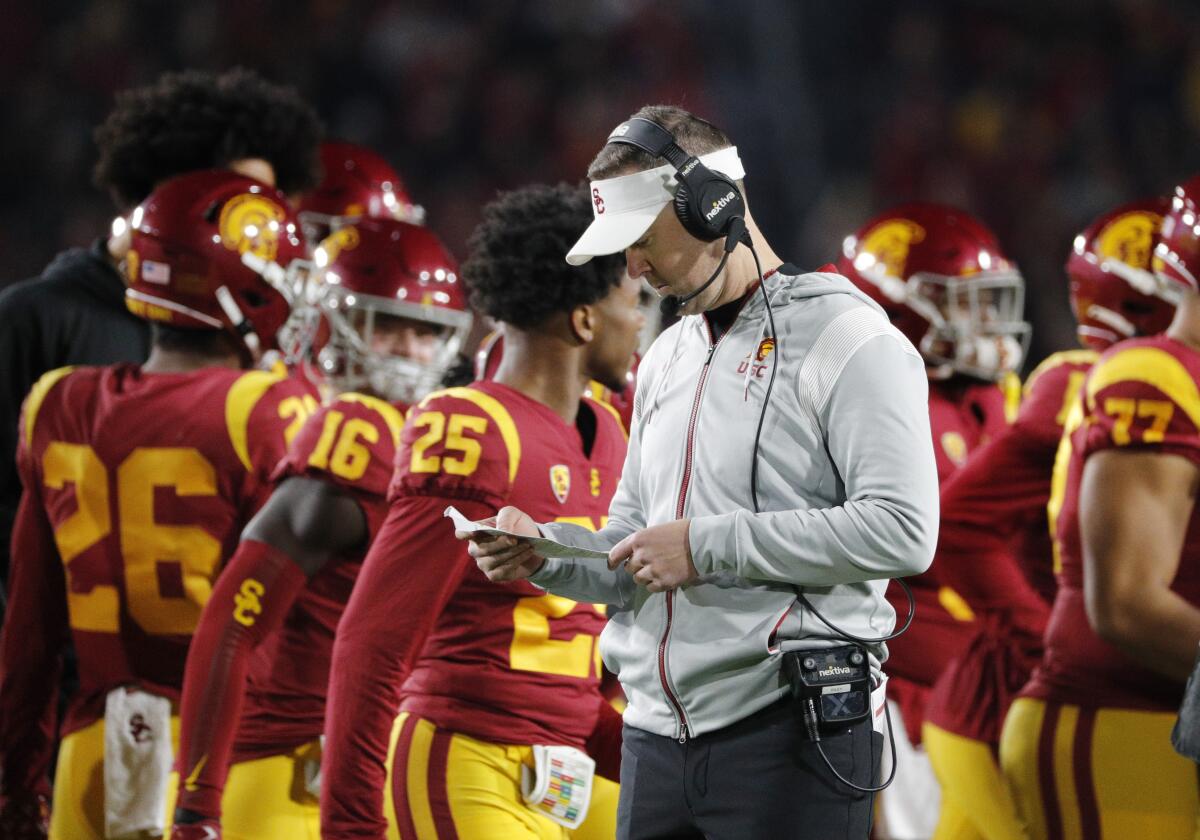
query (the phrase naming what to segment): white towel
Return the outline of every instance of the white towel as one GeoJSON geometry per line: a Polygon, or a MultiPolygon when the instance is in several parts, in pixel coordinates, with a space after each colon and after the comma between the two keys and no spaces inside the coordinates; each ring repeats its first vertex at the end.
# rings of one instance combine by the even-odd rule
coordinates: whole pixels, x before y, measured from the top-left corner
{"type": "Polygon", "coordinates": [[[169,700],[135,688],[120,687],[110,692],[106,697],[104,775],[105,807],[105,835],[108,840],[144,840],[163,836],[166,826],[166,805],[169,779],[174,758],[171,736],[171,706],[169,700]]]}

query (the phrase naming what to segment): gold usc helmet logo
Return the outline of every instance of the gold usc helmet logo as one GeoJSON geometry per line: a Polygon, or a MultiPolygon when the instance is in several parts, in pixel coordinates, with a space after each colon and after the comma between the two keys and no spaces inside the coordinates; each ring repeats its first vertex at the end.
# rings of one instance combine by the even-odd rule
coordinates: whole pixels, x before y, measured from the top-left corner
{"type": "Polygon", "coordinates": [[[861,251],[872,254],[888,275],[903,279],[910,246],[922,242],[926,235],[925,229],[915,222],[903,219],[894,219],[882,223],[866,234],[861,243],[861,251]]]}
{"type": "Polygon", "coordinates": [[[285,211],[275,203],[259,195],[246,193],[234,197],[223,205],[218,222],[218,230],[224,247],[239,254],[250,253],[264,260],[273,261],[277,253],[280,234],[280,227],[286,217],[285,211]]]}
{"type": "Polygon", "coordinates": [[[1108,223],[1098,234],[1096,249],[1101,259],[1116,259],[1136,268],[1146,270],[1150,269],[1153,252],[1153,239],[1162,222],[1162,217],[1156,214],[1144,211],[1133,211],[1119,216],[1108,223]]]}

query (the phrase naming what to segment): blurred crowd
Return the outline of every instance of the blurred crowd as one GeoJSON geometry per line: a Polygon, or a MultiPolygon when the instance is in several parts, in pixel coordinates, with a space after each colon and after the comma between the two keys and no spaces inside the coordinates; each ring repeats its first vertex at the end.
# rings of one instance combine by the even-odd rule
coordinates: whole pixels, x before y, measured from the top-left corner
{"type": "Polygon", "coordinates": [[[5,116],[0,175],[7,187],[0,208],[0,245],[7,259],[0,286],[33,274],[62,246],[84,244],[108,227],[112,205],[88,180],[96,155],[90,132],[111,106],[116,90],[150,81],[167,68],[248,66],[296,87],[318,108],[331,134],[378,149],[396,166],[444,239],[460,254],[481,206],[499,190],[531,181],[576,180],[607,130],[641,104],[665,100],[712,117],[741,139],[750,201],[765,230],[799,265],[814,266],[837,257],[841,238],[874,212],[894,202],[916,198],[956,203],[987,221],[1025,273],[1034,338],[1029,364],[1073,342],[1062,269],[1072,236],[1093,216],[1116,202],[1158,192],[1200,168],[1200,9],[1168,0],[1094,2],[828,3],[612,0],[444,2],[226,0],[183,4],[104,1],[11,5],[0,28],[0,106],[5,116]]]}

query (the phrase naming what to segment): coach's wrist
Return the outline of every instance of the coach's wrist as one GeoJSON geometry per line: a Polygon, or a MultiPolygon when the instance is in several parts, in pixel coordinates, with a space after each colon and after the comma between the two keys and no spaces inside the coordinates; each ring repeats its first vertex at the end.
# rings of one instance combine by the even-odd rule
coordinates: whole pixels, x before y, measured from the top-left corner
{"type": "Polygon", "coordinates": [[[545,589],[553,583],[562,566],[562,560],[558,558],[543,558],[541,564],[531,573],[527,579],[532,583],[540,588],[545,589]]]}
{"type": "Polygon", "coordinates": [[[688,532],[688,541],[693,565],[700,577],[721,572],[736,572],[736,545],[733,513],[691,518],[688,532]]]}

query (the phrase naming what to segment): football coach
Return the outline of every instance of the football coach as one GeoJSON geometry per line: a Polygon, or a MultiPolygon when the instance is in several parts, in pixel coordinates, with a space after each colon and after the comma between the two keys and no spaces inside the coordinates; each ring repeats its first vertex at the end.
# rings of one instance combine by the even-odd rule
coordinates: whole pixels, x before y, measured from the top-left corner
{"type": "Polygon", "coordinates": [[[498,511],[498,528],[607,552],[610,560],[543,558],[524,539],[475,535],[469,548],[479,567],[493,582],[527,578],[538,587],[574,600],[610,604],[610,620],[600,640],[604,662],[619,678],[629,702],[624,717],[619,838],[868,838],[873,790],[880,785],[882,664],[897,615],[883,596],[889,579],[921,573],[931,563],[937,535],[938,493],[927,406],[927,381],[922,359],[875,305],[831,269],[807,273],[777,258],[750,215],[743,191],[744,168],[730,139],[712,124],[676,107],[649,106],[615,129],[588,169],[595,219],[565,258],[573,264],[623,250],[630,276],[646,278],[681,319],[660,335],[641,362],[628,455],[606,526],[597,533],[566,523],[537,523],[514,507],[498,511]]]}

